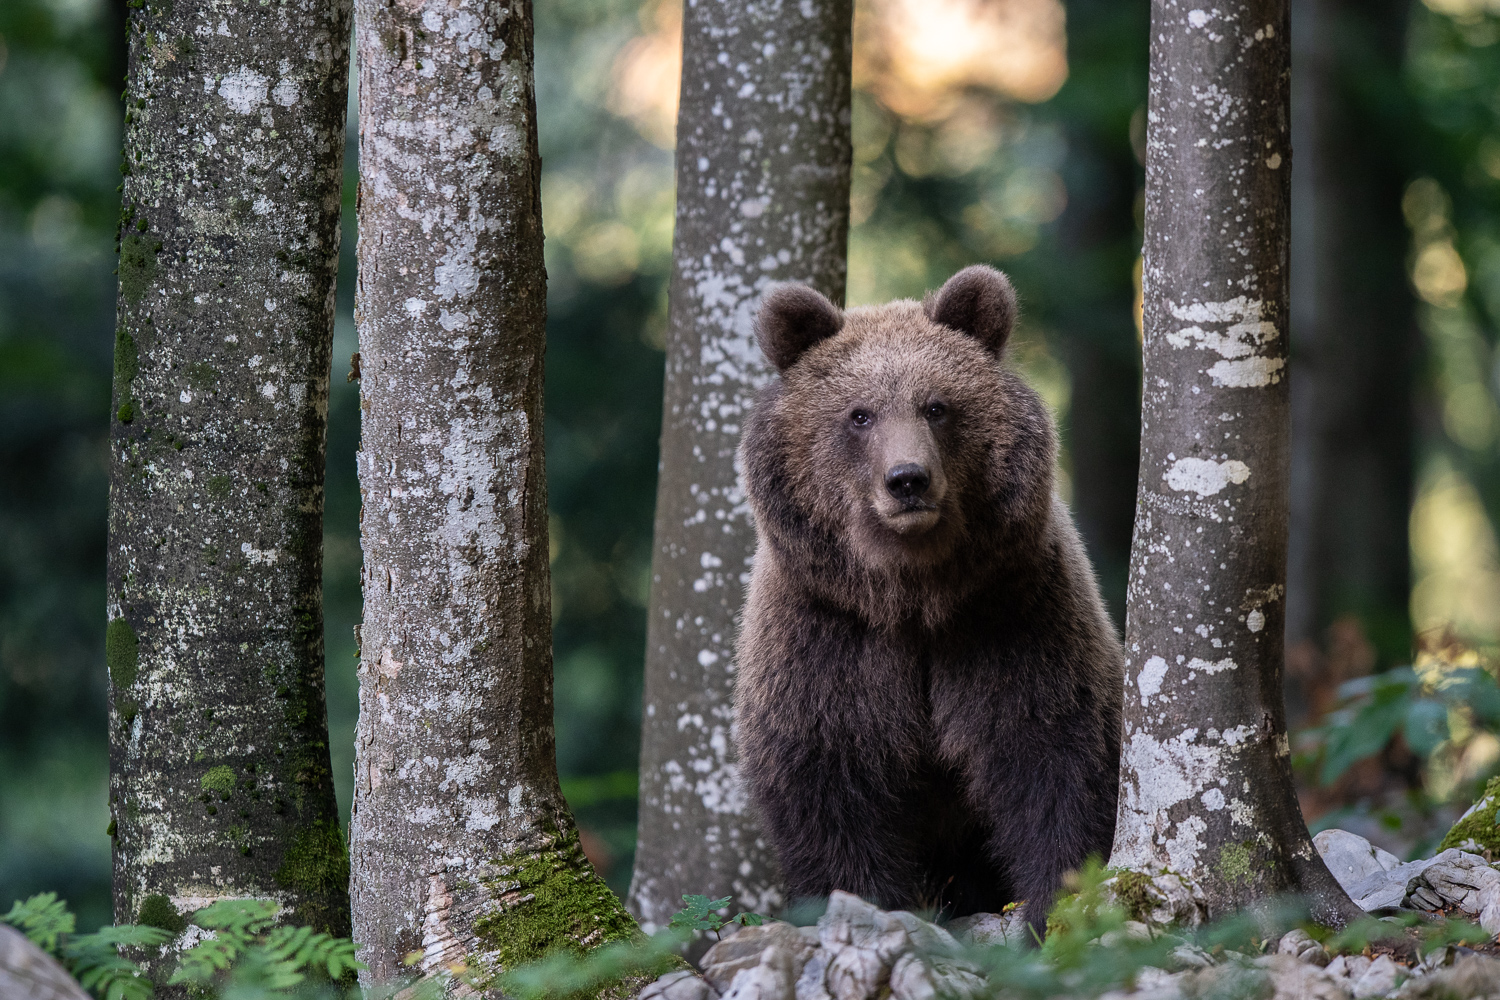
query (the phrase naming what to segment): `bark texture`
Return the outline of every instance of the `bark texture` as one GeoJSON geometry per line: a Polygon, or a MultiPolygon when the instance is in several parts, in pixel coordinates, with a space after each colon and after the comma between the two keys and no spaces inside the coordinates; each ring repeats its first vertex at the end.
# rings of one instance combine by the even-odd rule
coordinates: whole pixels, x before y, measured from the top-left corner
{"type": "Polygon", "coordinates": [[[1316,853],[1295,799],[1282,696],[1289,450],[1287,343],[1290,150],[1288,0],[1235,0],[1208,11],[1180,0],[1153,0],[1147,139],[1144,396],[1141,461],[1127,613],[1127,656],[1120,802],[1112,865],[1156,872],[1164,866],[1199,883],[1214,915],[1230,913],[1257,899],[1293,890],[1307,894],[1320,921],[1337,925],[1360,915],[1316,853]]]}
{"type": "Polygon", "coordinates": [[[362,440],[358,463],[363,504],[364,594],[352,849],[354,926],[368,982],[387,982],[409,971],[403,959],[420,952],[417,970],[429,974],[462,962],[483,977],[530,960],[556,945],[591,946],[637,932],[632,920],[585,860],[557,779],[553,722],[547,522],[542,430],[545,294],[533,69],[533,19],[529,0],[360,0],[357,10],[360,103],[359,280],[355,307],[361,347],[362,440]]]}
{"type": "Polygon", "coordinates": [[[1410,241],[1400,208],[1406,178],[1402,136],[1393,133],[1392,120],[1400,115],[1386,100],[1401,71],[1405,27],[1412,6],[1405,0],[1293,0],[1294,64],[1293,131],[1298,153],[1293,178],[1294,229],[1291,254],[1297,281],[1292,300],[1292,499],[1287,614],[1287,643],[1320,642],[1328,626],[1340,616],[1355,615],[1387,658],[1409,655],[1410,576],[1408,525],[1414,488],[1414,388],[1419,339],[1404,262],[1410,241]]]}
{"type": "Polygon", "coordinates": [[[735,621],[743,600],[754,544],[748,506],[736,480],[735,453],[753,394],[770,372],[753,341],[752,319],[762,293],[774,282],[800,280],[841,303],[845,286],[851,154],[850,96],[852,0],[688,0],[685,8],[683,77],[677,139],[677,210],[670,298],[662,444],[646,659],[639,835],[629,906],[647,931],[666,924],[687,893],[734,897],[734,906],[770,913],[783,904],[774,863],[753,819],[735,766],[731,735],[735,621]]]}
{"type": "Polygon", "coordinates": [[[223,897],[275,897],[288,920],[348,933],[347,858],[331,781],[324,700],[321,584],[324,457],[347,90],[349,4],[335,0],[206,1],[196,4],[151,0],[131,8],[111,458],[106,658],[111,680],[111,794],[115,919],[161,924],[223,897]]]}

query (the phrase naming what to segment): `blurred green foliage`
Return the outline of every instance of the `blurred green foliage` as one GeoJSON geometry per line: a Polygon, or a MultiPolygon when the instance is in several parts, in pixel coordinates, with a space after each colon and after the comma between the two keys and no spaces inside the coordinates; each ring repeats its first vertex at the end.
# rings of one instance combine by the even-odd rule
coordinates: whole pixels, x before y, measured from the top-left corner
{"type": "MultiPolygon", "coordinates": [[[[218,901],[190,915],[194,927],[201,929],[176,957],[175,966],[154,978],[188,988],[188,995],[205,1000],[277,1000],[294,997],[310,1000],[362,995],[353,986],[354,974],[365,967],[355,959],[355,943],[304,927],[281,926],[275,921],[280,905],[271,900],[239,899],[218,901]]],[[[105,926],[93,934],[75,934],[76,918],[53,893],[44,893],[16,903],[0,920],[22,931],[32,943],[59,960],[67,971],[98,1000],[147,1000],[154,995],[153,976],[125,954],[148,959],[163,957],[161,949],[186,928],[186,922],[172,930],[136,925],[105,926]]]]}
{"type": "MultiPolygon", "coordinates": [[[[91,925],[109,915],[103,587],[107,424],[111,367],[124,0],[3,0],[0,4],[0,898],[59,889],[91,925]]],[[[591,852],[616,890],[628,882],[635,827],[634,790],[672,223],[672,157],[660,123],[652,127],[620,97],[627,56],[670,41],[671,4],[648,0],[536,0],[537,78],[550,310],[546,418],[559,766],[591,852]]],[[[1121,615],[1134,466],[1138,366],[1134,306],[1147,36],[1145,0],[1068,0],[1068,80],[1051,100],[1030,105],[977,86],[956,91],[938,113],[898,115],[866,80],[854,96],[854,218],[850,254],[851,303],[922,294],[967,262],[992,261],[1013,274],[1026,309],[1014,356],[1064,425],[1064,493],[1072,489],[1115,613],[1121,615]],[[1127,496],[1100,498],[1100,483],[1125,481],[1127,496]]],[[[1424,438],[1472,488],[1480,513],[1500,511],[1495,333],[1500,307],[1500,17],[1464,0],[1445,0],[1444,14],[1414,2],[1404,77],[1369,79],[1375,98],[1394,110],[1413,183],[1401,207],[1412,233],[1411,266],[1428,344],[1424,438]]],[[[353,626],[360,620],[357,482],[358,396],[343,363],[357,348],[352,321],[355,149],[352,110],[329,429],[325,561],[329,724],[341,805],[349,808],[357,682],[353,626]]],[[[1444,695],[1393,675],[1365,693],[1405,705],[1395,731],[1433,715],[1444,695]]]]}

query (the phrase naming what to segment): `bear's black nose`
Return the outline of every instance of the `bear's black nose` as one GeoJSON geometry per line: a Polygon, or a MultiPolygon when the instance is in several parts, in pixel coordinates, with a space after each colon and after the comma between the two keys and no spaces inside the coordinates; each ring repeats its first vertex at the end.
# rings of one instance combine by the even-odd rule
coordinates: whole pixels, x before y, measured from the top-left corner
{"type": "Polygon", "coordinates": [[[915,463],[905,463],[891,468],[886,474],[885,483],[888,492],[895,498],[905,500],[923,496],[930,485],[930,477],[926,469],[915,463]]]}

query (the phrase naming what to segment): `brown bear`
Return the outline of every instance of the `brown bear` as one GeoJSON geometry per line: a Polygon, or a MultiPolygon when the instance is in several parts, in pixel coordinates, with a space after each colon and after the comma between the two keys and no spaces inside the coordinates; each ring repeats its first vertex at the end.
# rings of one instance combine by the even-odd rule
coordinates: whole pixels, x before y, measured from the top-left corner
{"type": "Polygon", "coordinates": [[[1018,309],[1010,281],[995,269],[976,265],[960,272],[922,303],[908,300],[842,311],[809,287],[784,285],[767,294],[756,318],[756,339],[779,374],[758,393],[739,455],[759,539],[739,638],[736,723],[741,766],[792,897],[822,897],[839,888],[881,905],[963,916],[1027,899],[1026,920],[1039,932],[1065,873],[1110,850],[1116,811],[1124,656],[1069,510],[1053,493],[1056,435],[1043,401],[1003,361],[1018,309]]]}

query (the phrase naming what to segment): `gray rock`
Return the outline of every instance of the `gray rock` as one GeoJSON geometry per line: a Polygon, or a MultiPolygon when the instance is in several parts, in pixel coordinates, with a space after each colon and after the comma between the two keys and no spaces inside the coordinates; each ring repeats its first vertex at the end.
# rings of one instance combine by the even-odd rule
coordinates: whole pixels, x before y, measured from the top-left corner
{"type": "Polygon", "coordinates": [[[1500,885],[1492,885],[1479,893],[1476,903],[1479,909],[1479,923],[1484,930],[1491,935],[1500,935],[1500,885]]]}
{"type": "Polygon", "coordinates": [[[1496,871],[1482,856],[1450,849],[1436,856],[1422,872],[1412,893],[1414,899],[1420,894],[1424,900],[1437,899],[1439,905],[1423,907],[1430,909],[1440,909],[1446,906],[1457,907],[1470,916],[1478,916],[1483,908],[1478,900],[1484,891],[1500,884],[1500,871],[1496,871]]]}
{"type": "Polygon", "coordinates": [[[787,995],[818,942],[800,929],[784,922],[772,921],[759,926],[745,927],[713,945],[704,955],[700,962],[704,978],[721,994],[727,995],[740,972],[768,964],[779,970],[793,969],[787,995]]]}
{"type": "Polygon", "coordinates": [[[1419,885],[1411,890],[1408,901],[1412,907],[1425,910],[1434,911],[1442,909],[1444,905],[1444,899],[1428,887],[1419,885]]]}
{"type": "Polygon", "coordinates": [[[1315,847],[1332,873],[1346,891],[1378,872],[1390,871],[1401,863],[1396,856],[1373,845],[1365,838],[1341,829],[1329,829],[1319,833],[1313,838],[1315,847]]]}
{"type": "Polygon", "coordinates": [[[1144,887],[1147,907],[1141,912],[1140,899],[1123,899],[1119,892],[1120,877],[1110,878],[1100,886],[1106,896],[1132,911],[1131,915],[1153,925],[1163,926],[1173,924],[1184,926],[1197,926],[1207,920],[1207,903],[1200,889],[1174,872],[1164,872],[1152,875],[1144,887]]]}
{"type": "Polygon", "coordinates": [[[35,945],[21,933],[8,925],[0,923],[0,997],[4,1000],[92,1000],[89,996],[56,960],[35,945]]]}
{"type": "Polygon", "coordinates": [[[950,962],[932,959],[914,952],[909,952],[898,959],[890,974],[890,987],[892,1000],[937,1000],[940,996],[946,1000],[975,1000],[985,994],[985,980],[972,970],[950,962]]]}
{"type": "MultiPolygon", "coordinates": [[[[718,1000],[719,995],[707,981],[690,970],[680,970],[666,974],[647,986],[639,995],[638,1000],[718,1000]]],[[[6,996],[2,991],[0,996],[6,996]]]]}
{"type": "Polygon", "coordinates": [[[1425,859],[1401,864],[1390,870],[1375,873],[1346,890],[1356,904],[1368,912],[1377,910],[1398,908],[1402,906],[1418,878],[1436,859],[1425,859]]]}
{"type": "Polygon", "coordinates": [[[761,963],[737,972],[724,996],[724,1000],[790,1000],[795,994],[795,985],[800,971],[787,951],[771,946],[766,949],[761,963]]]}
{"type": "Polygon", "coordinates": [[[1336,979],[1347,980],[1352,991],[1352,984],[1357,982],[1372,965],[1372,960],[1363,956],[1350,956],[1340,955],[1332,960],[1327,967],[1327,972],[1336,979]]]}
{"type": "Polygon", "coordinates": [[[1320,966],[1305,962],[1290,954],[1279,953],[1258,959],[1255,964],[1268,974],[1273,991],[1271,1000],[1348,1000],[1349,994],[1344,983],[1320,966]]]}
{"type": "Polygon", "coordinates": [[[1331,960],[1331,956],[1323,945],[1299,928],[1288,932],[1281,937],[1277,946],[1277,954],[1289,956],[1301,962],[1309,963],[1321,967],[1327,966],[1331,960]]]}
{"type": "Polygon", "coordinates": [[[1399,1000],[1500,1000],[1500,960],[1483,955],[1471,954],[1458,957],[1451,966],[1437,969],[1427,974],[1409,980],[1394,994],[1399,1000]]]}
{"type": "Polygon", "coordinates": [[[1029,934],[1021,909],[1017,908],[1007,913],[980,913],[954,919],[946,923],[946,929],[962,942],[982,947],[1024,942],[1029,934]]]}
{"type": "Polygon", "coordinates": [[[1387,955],[1381,955],[1370,964],[1363,974],[1353,981],[1353,994],[1356,1000],[1385,996],[1394,991],[1399,983],[1408,975],[1407,970],[1396,963],[1387,955]]]}
{"type": "Polygon", "coordinates": [[[831,1000],[831,995],[826,988],[825,979],[828,961],[828,953],[820,947],[813,951],[794,987],[796,1000],[831,1000]]]}
{"type": "Polygon", "coordinates": [[[834,1000],[868,1000],[878,994],[889,982],[890,964],[884,962],[876,948],[864,948],[846,944],[832,952],[825,975],[825,987],[834,1000]]]}

